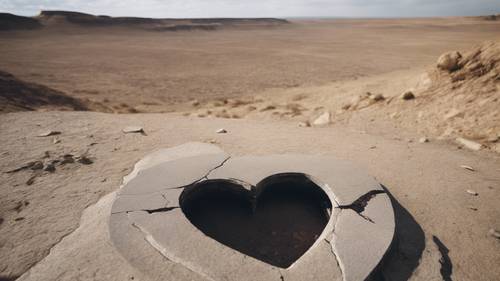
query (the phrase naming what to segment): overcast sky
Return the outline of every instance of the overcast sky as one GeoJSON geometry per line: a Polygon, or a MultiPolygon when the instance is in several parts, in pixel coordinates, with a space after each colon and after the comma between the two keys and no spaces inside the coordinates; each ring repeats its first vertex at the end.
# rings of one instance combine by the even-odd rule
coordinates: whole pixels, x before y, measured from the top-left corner
{"type": "Polygon", "coordinates": [[[500,13],[500,0],[139,0],[0,0],[0,12],[7,12],[22,15],[36,15],[41,10],[67,10],[116,16],[165,17],[292,17],[296,16],[325,17],[390,17],[479,15],[500,13]]]}

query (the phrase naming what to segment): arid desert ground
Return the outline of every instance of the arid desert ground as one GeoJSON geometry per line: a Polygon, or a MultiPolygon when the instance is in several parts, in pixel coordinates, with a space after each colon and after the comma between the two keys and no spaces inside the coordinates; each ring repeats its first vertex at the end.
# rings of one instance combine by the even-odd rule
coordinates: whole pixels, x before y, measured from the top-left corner
{"type": "Polygon", "coordinates": [[[40,27],[0,29],[0,260],[0,280],[111,280],[151,280],[129,266],[107,241],[107,217],[114,192],[139,159],[151,151],[192,141],[215,143],[233,155],[286,153],[327,154],[351,161],[380,181],[394,197],[398,240],[375,280],[500,280],[500,21],[477,17],[400,19],[290,19],[286,22],[262,22],[208,26],[183,28],[76,23],[61,15],[39,15],[40,27]],[[129,126],[141,126],[145,134],[126,134],[121,130],[129,126]],[[215,133],[220,128],[227,130],[225,134],[215,133]]]}

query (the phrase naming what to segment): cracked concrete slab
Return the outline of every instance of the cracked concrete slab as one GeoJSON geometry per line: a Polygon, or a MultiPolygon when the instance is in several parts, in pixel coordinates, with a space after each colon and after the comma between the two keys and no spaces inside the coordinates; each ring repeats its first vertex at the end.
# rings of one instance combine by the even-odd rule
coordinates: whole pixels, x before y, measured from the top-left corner
{"type": "Polygon", "coordinates": [[[224,153],[224,151],[217,146],[210,144],[198,142],[190,142],[184,144],[169,148],[160,149],[149,154],[144,157],[136,163],[132,172],[123,178],[123,184],[126,184],[130,180],[137,176],[139,171],[147,169],[159,164],[179,159],[193,156],[197,156],[205,154],[215,154],[224,153]]]}
{"type": "Polygon", "coordinates": [[[189,144],[190,151],[197,151],[202,154],[187,153],[182,159],[182,149],[176,148],[164,150],[149,160],[137,165],[133,175],[127,178],[114,203],[110,220],[110,236],[116,248],[133,266],[143,271],[148,271],[147,259],[162,256],[166,265],[176,268],[184,274],[169,271],[170,275],[155,276],[184,281],[189,274],[207,280],[365,280],[381,261],[390,246],[394,232],[394,216],[390,200],[376,181],[352,165],[332,157],[301,155],[248,156],[233,158],[211,146],[197,149],[195,144],[189,144]],[[314,183],[317,189],[325,194],[330,204],[321,203],[328,216],[328,221],[310,248],[289,266],[285,268],[275,266],[227,246],[208,236],[190,221],[182,208],[184,199],[207,189],[206,182],[217,182],[223,185],[229,182],[237,188],[232,193],[244,194],[253,207],[254,213],[261,193],[274,183],[282,180],[283,175],[304,175],[314,183]]]}
{"type": "Polygon", "coordinates": [[[176,208],[180,207],[178,199],[183,190],[181,189],[167,189],[167,190],[156,192],[144,194],[130,195],[119,195],[120,200],[116,200],[112,208],[112,213],[117,213],[122,212],[154,210],[164,208],[176,208]]]}
{"type": "Polygon", "coordinates": [[[171,188],[179,188],[190,185],[204,178],[210,171],[223,163],[229,156],[224,153],[207,154],[179,159],[174,161],[170,161],[156,165],[148,169],[140,171],[136,177],[129,180],[127,184],[119,191],[119,195],[132,195],[153,193],[171,188]]]}
{"type": "Polygon", "coordinates": [[[345,281],[365,280],[370,276],[382,259],[393,241],[395,224],[392,209],[388,211],[387,206],[390,206],[390,200],[387,194],[378,194],[370,200],[365,209],[361,214],[351,209],[342,209],[338,216],[334,231],[330,242],[333,250],[337,255],[341,269],[343,273],[345,281]]]}

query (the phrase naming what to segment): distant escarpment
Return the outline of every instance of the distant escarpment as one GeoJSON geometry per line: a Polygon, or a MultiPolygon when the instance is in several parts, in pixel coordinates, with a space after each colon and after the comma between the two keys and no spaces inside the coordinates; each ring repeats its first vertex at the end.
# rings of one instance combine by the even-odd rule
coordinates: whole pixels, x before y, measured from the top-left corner
{"type": "Polygon", "coordinates": [[[27,17],[19,16],[7,13],[0,13],[0,30],[4,30],[25,29],[34,29],[42,27],[42,24],[36,19],[29,17],[27,17]]]}
{"type": "Polygon", "coordinates": [[[154,31],[179,31],[202,30],[215,30],[220,28],[229,27],[237,28],[240,27],[264,27],[277,26],[290,23],[286,20],[273,18],[219,18],[185,19],[151,18],[129,17],[114,17],[99,15],[98,16],[84,13],[67,11],[41,11],[39,15],[35,17],[25,17],[8,14],[0,14],[0,30],[9,30],[45,27],[65,27],[69,26],[88,27],[117,27],[136,28],[154,31]]]}

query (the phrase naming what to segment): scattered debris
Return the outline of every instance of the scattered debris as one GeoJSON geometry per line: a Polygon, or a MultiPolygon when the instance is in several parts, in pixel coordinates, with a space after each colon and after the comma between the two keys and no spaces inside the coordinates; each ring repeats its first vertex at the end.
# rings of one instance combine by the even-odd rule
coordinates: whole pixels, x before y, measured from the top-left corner
{"type": "Polygon", "coordinates": [[[477,151],[479,150],[483,147],[482,144],[475,142],[474,141],[459,137],[456,140],[457,143],[462,145],[467,148],[472,150],[477,151]]]}
{"type": "Polygon", "coordinates": [[[461,165],[460,167],[467,170],[471,171],[475,171],[476,170],[472,167],[467,165],[461,165]]]}
{"type": "Polygon", "coordinates": [[[48,131],[43,132],[40,134],[36,136],[41,137],[45,137],[49,136],[58,135],[62,133],[59,131],[48,130],[48,131]]]}
{"type": "Polygon", "coordinates": [[[411,100],[415,98],[415,97],[414,93],[410,90],[407,90],[409,91],[405,91],[402,95],[401,93],[401,99],[406,100],[411,100]]]}
{"type": "Polygon", "coordinates": [[[125,127],[122,131],[125,133],[140,133],[144,134],[145,133],[143,128],[139,126],[128,126],[130,127],[125,127]]]}
{"type": "Polygon", "coordinates": [[[490,235],[495,238],[500,239],[500,231],[498,231],[495,229],[490,229],[488,233],[490,235]]]}
{"type": "Polygon", "coordinates": [[[217,130],[216,133],[220,134],[224,134],[228,132],[228,131],[223,128],[221,128],[217,130]]]}
{"type": "Polygon", "coordinates": [[[429,142],[429,139],[426,137],[421,137],[419,140],[420,143],[425,143],[429,142]]]}
{"type": "Polygon", "coordinates": [[[469,190],[466,190],[467,193],[473,196],[478,196],[478,193],[476,191],[468,189],[469,190]]]}
{"type": "Polygon", "coordinates": [[[325,112],[323,113],[313,121],[312,125],[317,126],[323,126],[329,124],[331,120],[331,116],[329,112],[325,112]]]}

